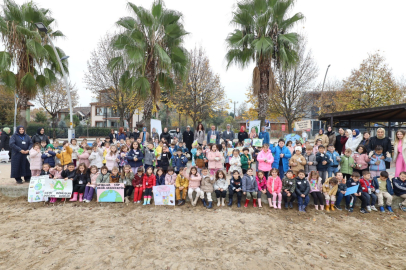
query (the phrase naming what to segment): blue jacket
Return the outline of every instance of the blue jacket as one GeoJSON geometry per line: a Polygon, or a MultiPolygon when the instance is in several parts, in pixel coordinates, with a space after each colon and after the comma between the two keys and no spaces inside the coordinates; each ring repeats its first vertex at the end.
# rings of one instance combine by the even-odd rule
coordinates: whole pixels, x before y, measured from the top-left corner
{"type": "Polygon", "coordinates": [[[392,160],[392,158],[387,158],[386,156],[384,160],[380,159],[380,157],[384,156],[384,154],[378,155],[374,153],[374,155],[376,155],[376,158],[371,157],[370,164],[370,171],[386,171],[386,166],[385,162],[391,162],[392,160]],[[378,160],[380,160],[380,164],[379,165],[375,165],[378,160]]]}
{"type": "Polygon", "coordinates": [[[177,155],[173,157],[173,160],[172,164],[174,168],[174,171],[179,172],[181,167],[186,167],[187,165],[188,160],[186,156],[182,154],[180,157],[177,155]]]}
{"type": "Polygon", "coordinates": [[[331,163],[329,157],[325,153],[324,156],[321,156],[321,154],[319,151],[316,155],[316,160],[318,164],[317,165],[317,170],[320,171],[327,171],[330,163],[331,163]],[[327,161],[327,164],[325,165],[322,164],[323,161],[327,161]]]}
{"type": "MultiPolygon", "coordinates": [[[[389,178],[387,179],[386,180],[386,186],[387,192],[391,195],[395,194],[394,193],[392,186],[392,183],[389,178]]],[[[379,189],[379,185],[378,178],[380,177],[374,177],[372,182],[373,186],[375,189],[375,190],[379,189]]]]}
{"type": "Polygon", "coordinates": [[[272,168],[274,168],[278,169],[279,167],[280,154],[284,154],[284,156],[282,159],[283,168],[285,172],[289,169],[289,160],[291,157],[291,153],[289,149],[285,146],[284,145],[282,149],[278,144],[276,147],[271,147],[271,151],[274,156],[274,161],[272,165],[272,168]]]}
{"type": "Polygon", "coordinates": [[[126,134],[123,133],[119,135],[117,133],[117,140],[120,141],[122,139],[125,141],[127,137],[126,138],[126,134]]]}
{"type": "Polygon", "coordinates": [[[211,130],[207,132],[207,144],[211,143],[210,142],[210,136],[212,135],[216,135],[216,144],[219,144],[220,142],[220,133],[218,131],[214,131],[214,132],[211,130]]]}
{"type": "Polygon", "coordinates": [[[47,153],[42,154],[41,158],[45,161],[43,161],[44,164],[47,163],[49,164],[51,168],[55,166],[55,159],[56,153],[52,151],[48,151],[48,153],[50,156],[47,155],[47,153]]]}
{"type": "Polygon", "coordinates": [[[263,144],[268,144],[269,146],[270,140],[269,133],[267,132],[262,132],[262,130],[259,134],[259,138],[258,136],[259,139],[263,139],[263,144]]]}
{"type": "MultiPolygon", "coordinates": [[[[182,153],[187,153],[188,152],[188,148],[187,148],[183,146],[181,149],[182,149],[182,153]]],[[[172,155],[176,155],[177,153],[176,154],[177,151],[180,147],[176,145],[175,148],[175,152],[172,152],[172,155]]]]}
{"type": "Polygon", "coordinates": [[[401,179],[399,178],[393,178],[392,181],[393,185],[393,189],[394,193],[396,196],[400,196],[406,194],[406,181],[399,180],[401,179]]]}
{"type": "Polygon", "coordinates": [[[143,161],[144,155],[142,151],[143,150],[135,150],[133,149],[128,152],[127,157],[128,164],[133,168],[139,167],[143,166],[143,161]],[[134,161],[135,156],[138,160],[136,161],[134,161]]]}
{"type": "Polygon", "coordinates": [[[330,151],[326,151],[328,152],[326,153],[330,161],[331,162],[327,165],[330,167],[338,167],[338,166],[340,163],[341,162],[337,160],[337,157],[341,157],[340,156],[335,150],[332,154],[330,151]]]}
{"type": "Polygon", "coordinates": [[[156,186],[165,185],[165,176],[167,175],[163,174],[160,176],[159,177],[157,173],[156,175],[156,186]]]}

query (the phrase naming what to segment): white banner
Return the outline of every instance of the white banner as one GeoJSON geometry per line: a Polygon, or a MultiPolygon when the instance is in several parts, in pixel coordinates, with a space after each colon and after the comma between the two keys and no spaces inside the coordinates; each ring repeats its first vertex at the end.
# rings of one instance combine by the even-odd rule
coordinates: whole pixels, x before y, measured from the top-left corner
{"type": "Polygon", "coordinates": [[[152,131],[155,127],[155,129],[159,136],[162,132],[162,125],[160,120],[152,119],[151,120],[151,129],[150,134],[152,134],[152,131]]]}
{"type": "Polygon", "coordinates": [[[311,120],[306,120],[302,121],[299,121],[295,122],[295,129],[296,131],[305,130],[311,129],[311,120]]]}
{"type": "Polygon", "coordinates": [[[31,177],[30,184],[29,182],[28,197],[28,202],[40,202],[44,201],[44,191],[46,183],[46,180],[50,179],[48,175],[44,176],[37,176],[31,177]]]}
{"type": "Polygon", "coordinates": [[[72,180],[56,179],[47,179],[45,182],[45,189],[44,196],[48,198],[71,198],[72,194],[73,188],[72,180]]]}
{"type": "Polygon", "coordinates": [[[261,121],[259,120],[252,120],[254,121],[250,121],[249,124],[249,131],[248,129],[247,133],[250,134],[253,127],[254,129],[255,127],[256,131],[257,136],[261,130],[260,125],[261,121]]]}

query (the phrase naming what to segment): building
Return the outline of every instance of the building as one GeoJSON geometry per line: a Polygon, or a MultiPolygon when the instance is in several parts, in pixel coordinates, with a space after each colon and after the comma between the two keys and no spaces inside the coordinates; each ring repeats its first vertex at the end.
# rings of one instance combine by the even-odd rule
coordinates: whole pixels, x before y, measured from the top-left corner
{"type": "MultiPolygon", "coordinates": [[[[90,103],[91,107],[90,113],[91,123],[91,127],[113,127],[118,128],[120,119],[118,113],[113,110],[112,105],[105,96],[108,90],[100,91],[100,95],[90,103]]],[[[142,112],[137,112],[132,115],[130,121],[124,120],[124,126],[125,128],[129,127],[132,128],[136,126],[138,122],[142,121],[142,112]]]]}
{"type": "MultiPolygon", "coordinates": [[[[91,107],[77,107],[73,108],[73,114],[78,116],[78,117],[81,122],[82,123],[86,122],[91,116],[91,107]]],[[[69,108],[65,108],[61,110],[57,115],[58,122],[65,119],[69,114],[69,108]]]]}

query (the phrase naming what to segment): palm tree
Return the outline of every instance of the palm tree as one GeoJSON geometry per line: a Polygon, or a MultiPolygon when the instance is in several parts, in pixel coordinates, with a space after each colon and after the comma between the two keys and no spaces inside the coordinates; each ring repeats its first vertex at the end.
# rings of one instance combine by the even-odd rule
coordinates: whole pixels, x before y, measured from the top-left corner
{"type": "Polygon", "coordinates": [[[253,89],[254,95],[258,97],[258,115],[261,122],[261,126],[264,125],[265,119],[268,109],[268,104],[269,94],[273,91],[276,86],[272,69],[272,63],[274,68],[287,68],[296,63],[298,58],[296,47],[298,40],[298,34],[289,32],[297,22],[305,18],[301,13],[297,13],[291,17],[288,17],[288,12],[294,4],[294,0],[246,0],[238,3],[237,8],[233,15],[231,23],[237,27],[227,38],[228,51],[226,55],[226,59],[228,63],[227,69],[232,63],[243,68],[254,62],[256,66],[253,71],[253,89]]]}
{"type": "Polygon", "coordinates": [[[145,99],[144,103],[143,120],[149,130],[154,104],[160,101],[161,86],[167,89],[174,89],[174,76],[184,77],[186,73],[188,60],[187,55],[187,51],[182,47],[184,36],[188,34],[185,30],[181,21],[182,17],[182,13],[172,10],[166,9],[162,0],[155,0],[152,5],[151,11],[133,4],[129,2],[127,6],[132,12],[135,17],[125,17],[120,19],[116,24],[123,29],[123,33],[116,35],[112,42],[115,48],[122,51],[123,55],[110,60],[109,67],[114,69],[116,66],[120,66],[126,59],[131,63],[130,66],[133,70],[136,70],[135,74],[129,82],[145,99]]]}
{"type": "MultiPolygon", "coordinates": [[[[20,118],[19,123],[26,126],[26,110],[28,106],[28,101],[36,96],[38,88],[43,88],[56,80],[56,73],[62,74],[55,54],[52,48],[48,43],[46,35],[38,31],[34,23],[41,22],[47,27],[51,38],[61,37],[65,36],[59,31],[52,31],[51,26],[55,20],[49,15],[50,11],[46,9],[38,8],[34,2],[29,2],[25,3],[20,6],[11,0],[4,0],[3,12],[0,18],[0,35],[4,44],[4,51],[0,51],[0,76],[1,82],[10,91],[15,92],[19,96],[20,118]]],[[[66,55],[60,48],[57,49],[60,58],[66,55]]],[[[68,72],[67,63],[65,60],[63,64],[65,71],[68,72]]]]}

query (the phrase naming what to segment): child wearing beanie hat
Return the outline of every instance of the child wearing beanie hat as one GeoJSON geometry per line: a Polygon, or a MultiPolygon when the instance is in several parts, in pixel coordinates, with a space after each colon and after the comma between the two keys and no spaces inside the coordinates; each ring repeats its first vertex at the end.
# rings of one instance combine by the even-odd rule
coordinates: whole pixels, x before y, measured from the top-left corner
{"type": "Polygon", "coordinates": [[[296,146],[295,149],[295,153],[291,158],[289,162],[289,165],[295,176],[297,176],[299,171],[302,170],[304,170],[304,165],[306,165],[306,160],[302,154],[302,149],[300,146],[296,146]]]}

